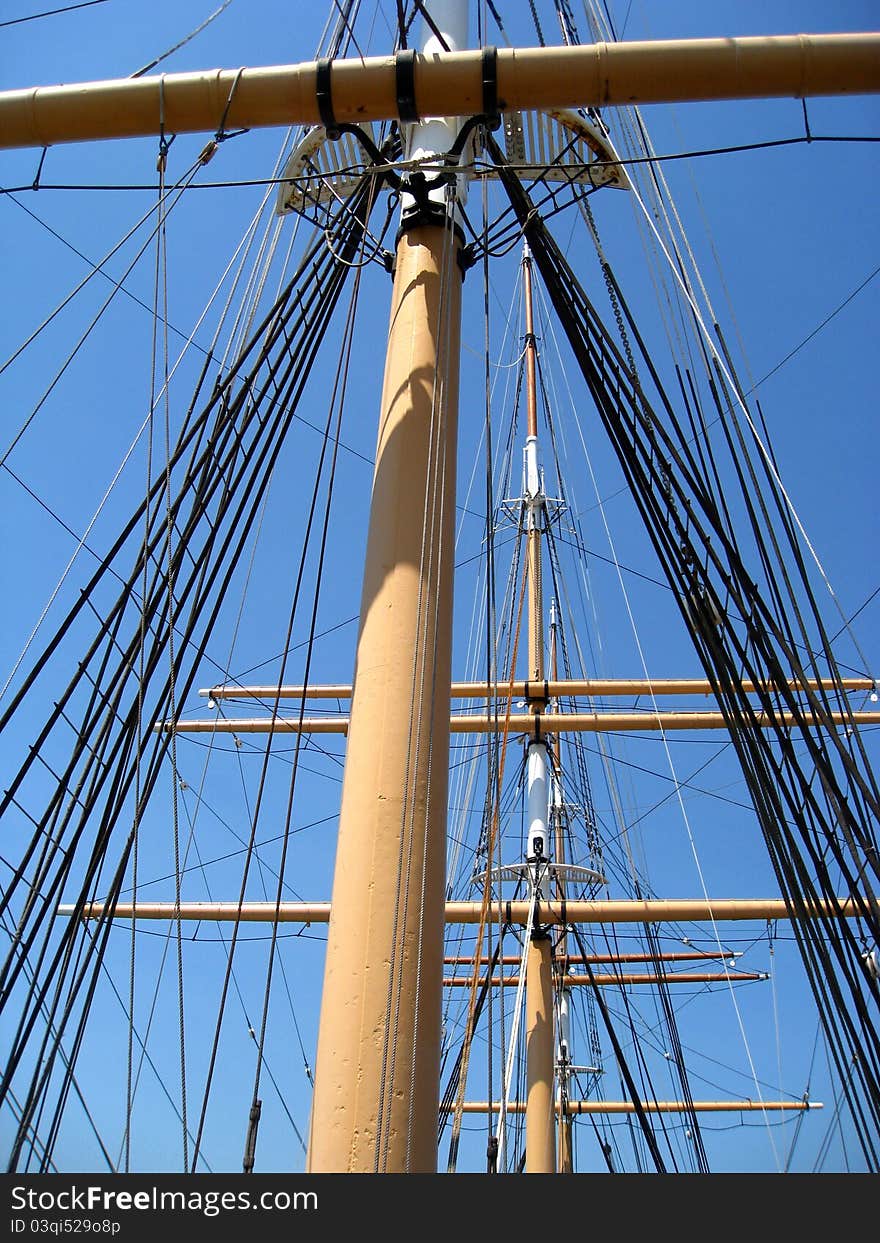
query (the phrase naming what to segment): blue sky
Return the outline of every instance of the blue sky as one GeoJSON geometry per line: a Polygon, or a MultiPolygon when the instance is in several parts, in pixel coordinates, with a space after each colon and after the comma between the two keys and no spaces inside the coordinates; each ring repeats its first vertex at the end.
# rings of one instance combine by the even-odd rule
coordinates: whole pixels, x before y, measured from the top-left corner
{"type": "MultiPolygon", "coordinates": [[[[877,413],[875,367],[879,290],[877,145],[815,143],[668,163],[664,169],[747,386],[756,385],[786,486],[847,617],[877,589],[877,413]]],[[[10,670],[73,552],[74,542],[57,518],[82,535],[149,406],[151,315],[134,298],[119,296],[33,418],[0,480],[4,534],[1,681],[10,670]],[[22,482],[55,512],[53,517],[24,490],[22,482]]],[[[0,257],[5,277],[0,352],[4,361],[62,300],[98,259],[149,209],[155,192],[47,189],[46,186],[155,184],[156,142],[151,139],[53,149],[41,167],[41,189],[4,196],[0,257]]],[[[350,678],[373,445],[389,281],[374,267],[363,278],[364,326],[355,344],[331,548],[333,571],[321,586],[317,680],[350,678]]],[[[111,0],[67,14],[0,28],[0,87],[127,76],[178,41],[213,10],[205,0],[145,5],[111,0]]],[[[210,653],[234,673],[272,681],[283,640],[288,590],[318,438],[301,425],[276,473],[248,598],[238,621],[240,583],[210,653]]],[[[641,676],[635,642],[619,618],[620,592],[607,558],[606,517],[620,562],[651,578],[657,571],[596,425],[583,416],[602,507],[580,460],[576,494],[587,545],[601,554],[590,565],[589,593],[603,629],[587,640],[592,655],[617,676],[641,676]]],[[[870,3],[615,3],[608,8],[627,39],[870,29],[877,21],[870,3]]],[[[169,320],[188,334],[260,199],[260,187],[193,190],[175,211],[168,228],[169,320]]],[[[318,43],[324,5],[234,1],[203,33],[162,65],[167,71],[310,60],[318,43]]],[[[779,1086],[776,1021],[784,1039],[783,1090],[799,1095],[808,1078],[815,1026],[805,1007],[799,964],[782,928],[772,961],[764,929],[754,929],[756,970],[774,969],[773,991],[741,990],[761,1079],[779,1086]]],[[[771,891],[763,849],[738,802],[746,795],[740,776],[722,758],[699,783],[734,803],[691,793],[687,802],[709,891],[722,897],[771,891]]],[[[644,115],[658,153],[696,151],[801,136],[806,119],[799,100],[648,107],[644,115]]],[[[285,976],[274,1011],[267,1057],[301,1132],[307,1126],[309,1089],[288,1017],[294,1012],[310,1065],[321,964],[319,929],[284,947],[285,976]]],[[[0,377],[4,451],[108,293],[95,282],[0,377]]],[[[259,1007],[263,947],[257,942],[242,951],[243,1008],[229,1013],[224,1081],[208,1117],[231,1124],[208,1148],[216,1169],[238,1168],[254,1057],[243,1014],[259,1007]]],[[[340,746],[301,775],[294,820],[299,833],[289,895],[329,897],[340,746]]],[[[656,300],[646,284],[637,207],[624,195],[605,191],[592,202],[614,270],[660,352],[665,343],[656,300]]],[[[258,757],[230,746],[199,820],[201,858],[229,854],[248,817],[246,787],[257,774],[258,757]]],[[[482,290],[473,274],[466,285],[459,503],[478,513],[465,489],[481,447],[482,362],[468,347],[481,345],[482,290]]],[[[674,807],[646,819],[638,846],[658,893],[688,897],[699,884],[681,818],[674,807]]],[[[639,630],[649,671],[697,676],[696,658],[656,585],[628,578],[632,607],[651,623],[639,630]]],[[[699,1060],[699,1096],[749,1094],[743,1049],[723,1002],[702,996],[683,1006],[683,1022],[702,1010],[723,1067],[699,1060]]],[[[198,1098],[204,1067],[198,1034],[212,1020],[223,947],[206,928],[204,944],[186,946],[191,1092],[198,1098]]],[[[81,1078],[100,1121],[118,1145],[119,1084],[124,1081],[124,1026],[118,1008],[103,1046],[83,1051],[81,1078]]],[[[179,1128],[155,1083],[145,1081],[136,1106],[141,1168],[173,1168],[179,1161],[179,1128]]],[[[250,133],[225,144],[199,180],[232,181],[269,177],[282,135],[250,133]]],[[[878,136],[877,99],[809,100],[806,115],[813,135],[878,136]]],[[[301,1168],[296,1135],[266,1084],[259,1168],[301,1168]]],[[[774,1155],[760,1127],[712,1137],[723,1168],[775,1168],[774,1155]]],[[[143,485],[144,453],[139,447],[88,538],[101,549],[143,485]]],[[[149,1046],[174,1094],[177,1009],[171,965],[160,991],[160,1021],[149,1046]]],[[[101,1164],[82,1119],[73,1108],[59,1143],[59,1165],[101,1164]]],[[[493,273],[492,295],[499,360],[504,315],[515,299],[515,261],[493,273]]],[[[29,187],[37,172],[39,152],[0,153],[3,187],[29,187]]],[[[877,596],[853,624],[870,673],[878,668],[877,596]]],[[[826,1115],[809,1118],[796,1157],[807,1170],[820,1151],[834,1100],[828,1095],[826,1115]]],[[[152,305],[154,250],[123,279],[127,292],[152,305]]],[[[689,774],[719,746],[717,738],[676,745],[678,772],[689,774]]],[[[463,512],[456,558],[463,562],[479,551],[483,525],[463,512]]],[[[526,5],[501,8],[513,42],[533,43],[526,5]]],[[[167,876],[167,809],[153,820],[155,878],[167,876]]],[[[627,793],[637,816],[669,791],[663,776],[627,793]]],[[[177,139],[169,154],[169,176],[181,175],[205,140],[177,139]]],[[[41,716],[36,709],[1,751],[4,777],[41,716]]],[[[191,792],[200,782],[202,754],[193,743],[181,746],[179,769],[191,792]]],[[[233,897],[236,860],[209,869],[212,897],[233,897]]],[[[462,592],[457,616],[456,673],[466,661],[470,605],[462,592]]],[[[656,740],[620,752],[630,764],[661,771],[656,740]]],[[[71,598],[93,562],[83,553],[52,608],[71,598]]],[[[127,980],[128,931],[111,942],[115,978],[127,980]]],[[[317,385],[301,412],[318,424],[326,417],[326,387],[317,385]]],[[[557,235],[581,264],[572,212],[558,220],[557,235]]],[[[144,935],[140,961],[155,974],[162,942],[144,935]]],[[[280,809],[289,770],[279,758],[270,806],[280,809]]],[[[610,796],[596,773],[596,809],[611,822],[610,796]]],[[[130,244],[107,268],[120,280],[135,252],[130,244]]],[[[839,659],[863,672],[861,654],[844,638],[839,659]]],[[[604,312],[599,270],[583,263],[591,291],[604,312]]],[[[26,15],[28,6],[4,0],[0,22],[26,15]]],[[[389,47],[380,16],[366,52],[389,47]]],[[[187,896],[205,898],[204,874],[194,874],[187,896]]],[[[549,326],[542,318],[547,372],[554,366],[549,326]]],[[[194,374],[195,362],[182,368],[176,403],[194,374]]],[[[171,881],[151,885],[148,896],[169,899],[171,881]]],[[[101,998],[110,1026],[116,1003],[107,989],[101,998]]],[[[541,9],[548,40],[556,34],[546,3],[541,9]]],[[[145,1021],[151,987],[145,984],[138,1015],[145,1021]]],[[[838,1144],[825,1168],[845,1168],[838,1144]]],[[[207,321],[195,329],[198,343],[211,340],[207,321]]],[[[584,1136],[585,1169],[597,1159],[584,1136]]],[[[325,380],[335,357],[318,369],[325,380]]]]}

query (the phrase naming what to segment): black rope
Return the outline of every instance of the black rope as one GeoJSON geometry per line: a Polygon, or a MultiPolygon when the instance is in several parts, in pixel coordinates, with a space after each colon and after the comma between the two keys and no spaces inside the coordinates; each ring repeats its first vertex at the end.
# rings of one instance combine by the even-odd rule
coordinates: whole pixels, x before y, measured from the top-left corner
{"type": "MultiPolygon", "coordinates": [[[[355,325],[354,320],[360,286],[360,268],[355,278],[332,395],[329,404],[325,438],[316,474],[315,485],[303,540],[303,549],[295,585],[285,646],[289,649],[300,597],[312,524],[317,512],[318,491],[322,481],[324,459],[329,440],[332,445],[326,491],[326,499],[315,578],[303,676],[304,686],[309,684],[334,489],[340,437],[355,325]],[[334,404],[337,408],[335,427],[331,428],[334,404]]],[[[303,733],[297,732],[288,796],[275,900],[276,918],[273,923],[257,1049],[258,1053],[251,1109],[258,1109],[261,1071],[263,1062],[273,970],[276,958],[279,925],[277,917],[282,899],[286,861],[290,841],[293,806],[302,747],[303,733]]],[[[278,712],[281,688],[285,674],[285,665],[281,662],[272,713],[278,712]]],[[[303,696],[299,710],[299,724],[301,728],[306,709],[306,700],[303,696]]],[[[255,808],[253,819],[256,825],[259,808],[255,808]]]]}
{"type": "Polygon", "coordinates": [[[633,1106],[634,1113],[658,1173],[666,1173],[666,1168],[652,1127],[626,1059],[609,1012],[602,996],[601,987],[597,985],[587,949],[578,925],[572,923],[571,928],[584,961],[585,972],[590,979],[590,989],[594,996],[614,1052],[617,1065],[627,1089],[627,1094],[633,1106]]]}

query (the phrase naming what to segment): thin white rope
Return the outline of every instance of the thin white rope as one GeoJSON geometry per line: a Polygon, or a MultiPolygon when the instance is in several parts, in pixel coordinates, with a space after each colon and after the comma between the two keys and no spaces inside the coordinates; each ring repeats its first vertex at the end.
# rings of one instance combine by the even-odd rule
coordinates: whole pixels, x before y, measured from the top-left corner
{"type": "MultiPolygon", "coordinates": [[[[576,406],[569,387],[571,411],[595,493],[604,530],[644,677],[650,682],[648,667],[619,560],[604,501],[601,497],[590,454],[576,406]]],[[[660,735],[678,803],[704,898],[709,902],[709,895],[692,828],[683,797],[682,786],[677,773],[666,731],[661,728],[660,735]]],[[[758,1099],[763,1099],[751,1049],[725,959],[724,970],[731,1002],[734,1008],[758,1099]]],[[[764,1117],[767,1133],[777,1166],[781,1169],[780,1160],[766,1111],[764,1117]]],[[[716,920],[710,914],[710,920],[718,950],[724,950],[716,920]]],[[[631,860],[629,836],[625,829],[625,822],[621,821],[625,847],[631,860]]],[[[659,713],[656,695],[649,691],[653,712],[659,713]]],[[[553,340],[557,341],[551,322],[550,332],[553,340]]]]}
{"type": "MultiPolygon", "coordinates": [[[[624,797],[619,776],[613,765],[615,757],[606,734],[599,732],[595,738],[602,762],[607,792],[613,804],[615,822],[619,826],[633,883],[639,884],[639,870],[634,853],[629,824],[634,818],[637,801],[631,769],[627,769],[624,775],[627,791],[624,797]]],[[[552,342],[564,383],[568,406],[572,413],[585,454],[594,492],[600,502],[598,484],[591,461],[586,452],[584,437],[567,371],[562,364],[562,354],[553,316],[549,315],[543,286],[537,285],[547,335],[552,342]]],[[[601,657],[598,673],[608,672],[602,635],[603,631],[597,609],[597,593],[593,590],[588,565],[584,557],[577,557],[579,576],[578,583],[583,598],[589,599],[594,623],[595,640],[601,657]]],[[[568,638],[574,643],[583,676],[588,676],[589,669],[583,652],[574,609],[566,580],[562,578],[560,585],[567,613],[572,622],[568,638]]],[[[641,876],[647,876],[648,870],[643,837],[638,831],[641,876]]],[[[568,454],[567,422],[559,419],[558,432],[564,449],[568,454]]],[[[572,511],[579,512],[575,478],[568,486],[572,511]]],[[[556,392],[556,369],[547,367],[546,374],[556,392]]],[[[618,739],[617,746],[624,756],[630,752],[626,739],[618,739]]],[[[590,696],[587,702],[595,706],[594,698],[590,696]]],[[[561,409],[563,404],[559,401],[556,408],[561,409]]]]}
{"type": "MultiPolygon", "coordinates": [[[[747,407],[740,396],[738,388],[724,360],[714,343],[696,301],[677,268],[645,204],[633,185],[631,190],[668,263],[674,279],[679,286],[692,311],[702,333],[704,341],[733,394],[733,400],[744,416],[769,472],[779,490],[847,630],[860,657],[868,669],[869,665],[859,646],[845,613],[835,593],[822,563],[809,537],[791,498],[765,445],[747,407]]],[[[612,142],[612,153],[617,157],[612,142]]]]}
{"type": "MultiPolygon", "coordinates": [[[[659,732],[670,773],[674,783],[674,792],[678,803],[703,895],[708,904],[710,899],[691,824],[683,798],[682,789],[675,767],[666,731],[661,728],[659,732]]],[[[651,677],[620,565],[617,556],[604,505],[599,501],[599,508],[615,567],[621,592],[644,676],[650,682],[651,677]]],[[[754,1082],[758,1100],[763,1103],[763,1098],[750,1046],[726,960],[723,961],[730,999],[735,1011],[746,1054],[754,1082]]],[[[768,1115],[763,1111],[767,1133],[778,1169],[782,1169],[768,1115]]],[[[724,950],[717,923],[710,910],[709,918],[718,950],[724,950]]],[[[653,690],[648,691],[653,711],[659,714],[660,708],[653,690]]],[[[589,454],[584,443],[584,451],[589,463],[589,454]]]]}
{"type": "MultiPolygon", "coordinates": [[[[475,737],[468,745],[471,760],[457,770],[450,807],[458,816],[452,827],[447,875],[455,883],[458,875],[465,842],[467,817],[477,810],[471,803],[484,746],[480,739],[475,737]]],[[[465,676],[472,681],[481,680],[486,670],[480,667],[487,606],[487,587],[484,575],[479,575],[479,592],[474,594],[466,649],[465,676]]],[[[490,403],[494,398],[495,390],[504,372],[503,394],[499,402],[502,412],[500,435],[503,441],[504,428],[514,416],[509,398],[512,381],[511,369],[517,364],[494,363],[489,359],[489,365],[495,369],[490,386],[490,403]]],[[[516,304],[521,293],[518,281],[506,306],[495,296],[502,308],[504,331],[499,353],[500,361],[512,347],[515,340],[514,327],[517,321],[516,304]]],[[[485,443],[485,423],[483,421],[462,509],[469,510],[482,450],[485,443]]],[[[455,547],[457,554],[462,543],[466,513],[459,516],[455,547]]],[[[497,671],[493,661],[490,689],[497,693],[497,671]]],[[[503,478],[504,464],[496,462],[495,469],[503,478]]],[[[483,353],[484,360],[489,349],[487,341],[483,353]]]]}
{"type": "Polygon", "coordinates": [[[770,978],[775,1044],[777,1063],[777,1081],[781,1087],[783,1082],[781,1036],[779,1017],[777,987],[777,975],[776,958],[773,943],[773,937],[768,927],[768,950],[769,962],[768,973],[770,978]]]}
{"type": "MultiPolygon", "coordinates": [[[[112,478],[66,566],[50,595],[40,615],[0,690],[0,702],[2,700],[83,548],[87,545],[89,535],[100,515],[149,423],[151,418],[149,413],[139,428],[112,478]]],[[[246,241],[248,234],[256,225],[262,208],[262,203],[245,235],[239,243],[194,325],[175,362],[156,395],[157,402],[165,397],[167,387],[195,340],[195,336],[210,310],[246,241]]],[[[231,291],[213,339],[210,353],[217,342],[232,295],[231,291]]]]}
{"type": "MultiPolygon", "coordinates": [[[[134,225],[105,254],[97,263],[93,263],[90,270],[50,313],[13,352],[0,366],[0,375],[8,368],[52,321],[92,279],[100,273],[118,288],[122,285],[108,272],[104,270],[104,266],[157,210],[157,204],[153,203],[134,225]]],[[[9,195],[13,202],[18,203],[18,199],[13,195],[9,195]]],[[[170,195],[172,191],[168,190],[165,195],[170,195]]]]}
{"type": "MultiPolygon", "coordinates": [[[[153,409],[160,399],[166,398],[170,381],[192,343],[196,333],[218,295],[239,254],[245,249],[239,268],[239,275],[246,258],[252,236],[266,201],[266,195],[232,255],[190,334],[173,367],[164,380],[152,404],[153,409]]],[[[200,859],[196,833],[197,824],[203,803],[202,798],[217,734],[211,733],[196,796],[196,811],[192,817],[187,816],[189,831],[184,846],[182,862],[177,870],[179,877],[186,869],[192,849],[200,859]]],[[[132,1085],[129,1110],[133,1109],[137,1096],[158,994],[174,930],[173,924],[169,924],[159,968],[146,1031],[143,1038],[139,1038],[140,1052],[137,1068],[132,1085]]],[[[228,675],[243,612],[248,583],[251,576],[260,533],[269,497],[269,490],[263,500],[237,616],[230,642],[229,654],[224,666],[228,675]]],[[[238,277],[237,275],[220,316],[211,347],[217,342],[230,307],[238,277]]],[[[179,771],[175,759],[172,777],[176,799],[179,771]]],[[[152,417],[152,409],[131,447],[130,454],[152,417]]],[[[243,1013],[247,1015],[237,980],[233,974],[233,980],[243,1013]]],[[[262,858],[255,852],[265,895],[262,858]]],[[[209,899],[211,894],[207,878],[203,870],[203,877],[209,899]]],[[[128,1124],[122,1143],[128,1142],[128,1124]]],[[[229,948],[221,932],[222,946],[229,948]]],[[[117,476],[125,465],[124,460],[117,476]]]]}
{"type": "Polygon", "coordinates": [[[141,425],[86,528],[60,578],[51,594],[5,682],[0,692],[0,702],[6,693],[15,675],[65,581],[98,518],[112,491],[151,420],[152,414],[148,414],[141,425]]]}

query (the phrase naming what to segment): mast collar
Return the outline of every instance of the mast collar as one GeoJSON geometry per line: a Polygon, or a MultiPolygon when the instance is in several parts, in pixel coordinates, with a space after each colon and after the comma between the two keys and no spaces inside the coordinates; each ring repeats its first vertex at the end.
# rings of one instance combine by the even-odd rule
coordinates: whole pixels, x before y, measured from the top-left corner
{"type": "Polygon", "coordinates": [[[395,55],[395,75],[396,97],[399,122],[404,123],[413,123],[420,120],[415,98],[415,52],[411,49],[401,49],[395,55]]]}
{"type": "Polygon", "coordinates": [[[328,137],[332,140],[339,139],[340,133],[333,108],[331,79],[332,71],[332,58],[321,57],[316,63],[316,99],[319,115],[328,137]]]}

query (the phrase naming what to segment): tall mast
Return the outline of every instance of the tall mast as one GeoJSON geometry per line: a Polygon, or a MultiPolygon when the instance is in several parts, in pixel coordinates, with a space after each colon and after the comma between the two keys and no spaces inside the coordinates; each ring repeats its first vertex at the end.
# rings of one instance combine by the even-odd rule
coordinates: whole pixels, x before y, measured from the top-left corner
{"type": "MultiPolygon", "coordinates": [[[[317,1053],[308,1163],[311,1172],[433,1172],[436,1168],[443,954],[458,373],[461,289],[460,238],[446,181],[439,179],[416,197],[403,196],[369,527],[317,1053]]],[[[459,129],[455,118],[437,118],[413,125],[406,135],[408,157],[445,155],[459,129]]],[[[467,41],[468,0],[431,0],[432,20],[450,51],[467,41]]],[[[428,57],[440,51],[442,44],[429,30],[420,50],[428,57]]]]}
{"type": "MultiPolygon", "coordinates": [[[[552,965],[552,941],[546,929],[536,926],[532,931],[527,953],[526,982],[527,1101],[526,1106],[526,1172],[531,1173],[554,1173],[556,1168],[554,1068],[555,1060],[552,965]]],[[[527,408],[527,428],[524,474],[527,533],[528,678],[543,686],[545,679],[541,537],[545,514],[545,502],[538,450],[536,360],[530,251],[524,242],[522,259],[525,309],[525,361],[527,408]]],[[[548,781],[548,754],[546,741],[538,739],[529,742],[527,760],[527,807],[528,811],[527,868],[531,887],[549,898],[548,781]]],[[[529,711],[538,714],[547,706],[542,692],[529,699],[529,711]]]]}
{"type": "MultiPolygon", "coordinates": [[[[444,917],[476,923],[484,917],[477,904],[443,905],[451,648],[452,566],[461,280],[453,188],[444,175],[411,183],[398,242],[366,561],[321,1020],[309,1156],[310,1171],[429,1171],[435,1169],[444,917]]],[[[566,921],[717,917],[709,903],[565,903],[564,856],[545,732],[558,733],[560,717],[545,714],[549,692],[545,681],[541,557],[546,505],[539,463],[531,258],[525,251],[527,412],[524,502],[527,517],[528,653],[528,842],[524,869],[533,887],[533,902],[507,904],[506,920],[529,924],[528,995],[527,1169],[553,1173],[555,1152],[553,960],[547,926],[559,924],[563,959],[566,921]],[[549,831],[558,828],[553,866],[549,831]]],[[[324,62],[290,71],[201,75],[92,88],[61,88],[0,96],[0,114],[14,122],[0,143],[47,142],[83,137],[95,127],[119,133],[155,132],[157,116],[171,130],[273,123],[298,107],[309,121],[330,111],[330,67],[324,62]],[[132,118],[107,102],[118,98],[140,102],[132,118]],[[287,93],[308,95],[307,103],[288,103],[287,93]],[[266,92],[276,98],[271,111],[259,102],[266,92]],[[278,88],[298,80],[298,93],[278,88]]],[[[411,124],[417,99],[435,113],[454,106],[473,116],[487,95],[486,61],[446,64],[466,42],[467,0],[430,0],[431,26],[417,70],[401,56],[371,65],[336,65],[333,98],[337,121],[399,116],[408,160],[446,154],[459,131],[456,119],[442,116],[411,124]],[[442,77],[445,95],[441,104],[431,83],[442,77]],[[361,73],[373,83],[367,103],[361,73]]],[[[639,56],[649,98],[679,97],[684,65],[669,47],[640,53],[623,48],[500,53],[501,74],[491,85],[508,109],[564,101],[583,103],[634,102],[638,89],[614,90],[606,59],[639,56]],[[559,68],[579,65],[592,85],[559,68]]],[[[699,50],[703,76],[688,88],[699,96],[755,94],[764,79],[747,71],[755,53],[767,61],[762,39],[699,50]],[[720,79],[712,67],[721,53],[734,67],[720,79]]],[[[801,36],[781,50],[795,70],[775,93],[813,94],[813,41],[801,36]]],[[[878,89],[877,36],[852,36],[867,41],[859,58],[865,76],[841,75],[846,89],[878,89]]],[[[285,920],[291,913],[274,902],[255,913],[230,903],[225,918],[285,920]]],[[[807,910],[804,917],[857,918],[859,904],[847,899],[807,910]]],[[[574,1102],[573,1112],[629,1111],[637,1102],[574,1102]]],[[[709,1108],[807,1108],[807,1103],[711,1102],[709,1108]]],[[[754,904],[748,916],[787,917],[790,903],[754,904]]],[[[187,912],[178,900],[172,918],[206,918],[206,909],[187,912]]],[[[318,920],[327,916],[324,903],[294,917],[318,920]]],[[[647,1111],[682,1108],[679,1101],[638,1105],[647,1111]]],[[[570,1137],[562,1130],[560,1162],[570,1162],[570,1137]]],[[[742,903],[728,917],[744,918],[742,903]]],[[[77,916],[96,914],[79,904],[77,916]]],[[[876,979],[875,950],[868,959],[876,979]]],[[[114,918],[127,911],[113,903],[114,918]]]]}

